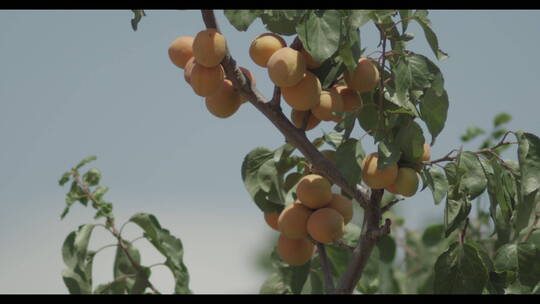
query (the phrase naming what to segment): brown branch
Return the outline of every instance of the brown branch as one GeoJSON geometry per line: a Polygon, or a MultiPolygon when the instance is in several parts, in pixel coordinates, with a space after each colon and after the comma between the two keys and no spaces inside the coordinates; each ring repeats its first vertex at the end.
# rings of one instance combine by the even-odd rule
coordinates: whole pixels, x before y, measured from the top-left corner
{"type": "Polygon", "coordinates": [[[383,214],[391,209],[394,205],[403,200],[405,199],[403,198],[396,198],[394,199],[381,208],[381,214],[383,214]]]}
{"type": "MultiPolygon", "coordinates": [[[[244,75],[239,69],[235,61],[227,49],[227,53],[221,63],[227,76],[242,95],[248,98],[249,102],[255,106],[262,114],[268,118],[285,137],[287,142],[296,147],[315,168],[320,171],[335,184],[340,187],[364,207],[367,206],[368,200],[366,194],[361,192],[355,185],[350,185],[331,161],[324,157],[316,147],[310,142],[305,133],[294,126],[281,110],[276,109],[254,86],[248,84],[244,75]]],[[[212,10],[202,10],[202,17],[207,28],[215,28],[219,30],[212,10]]]]}
{"type": "Polygon", "coordinates": [[[318,250],[322,268],[324,276],[324,289],[326,294],[330,294],[334,293],[334,285],[333,281],[331,268],[330,263],[328,257],[326,253],[325,245],[321,243],[317,242],[316,241],[317,250],[318,250]]]}

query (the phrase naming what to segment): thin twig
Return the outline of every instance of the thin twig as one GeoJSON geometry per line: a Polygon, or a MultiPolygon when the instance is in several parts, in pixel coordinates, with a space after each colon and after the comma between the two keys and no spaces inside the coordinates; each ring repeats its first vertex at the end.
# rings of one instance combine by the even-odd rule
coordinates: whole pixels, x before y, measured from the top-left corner
{"type": "Polygon", "coordinates": [[[381,208],[381,213],[383,214],[389,210],[396,204],[401,201],[405,199],[401,197],[394,199],[381,208]]]}
{"type": "Polygon", "coordinates": [[[317,242],[316,243],[317,249],[319,253],[320,258],[324,276],[324,286],[325,292],[326,294],[330,294],[334,293],[334,285],[330,263],[328,257],[326,253],[325,245],[321,243],[317,242]]]}

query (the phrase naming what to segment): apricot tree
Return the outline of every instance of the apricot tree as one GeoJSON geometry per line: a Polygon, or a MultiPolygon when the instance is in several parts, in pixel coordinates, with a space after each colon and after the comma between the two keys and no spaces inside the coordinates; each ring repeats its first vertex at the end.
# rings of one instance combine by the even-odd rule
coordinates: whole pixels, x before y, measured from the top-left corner
{"type": "MultiPolygon", "coordinates": [[[[507,130],[502,126],[511,119],[506,113],[494,119],[494,129],[477,151],[453,150],[441,157],[433,158],[430,149],[445,126],[449,101],[442,72],[432,60],[407,48],[407,42],[414,38],[407,30],[411,21],[419,24],[435,57],[441,61],[448,56],[442,51],[426,10],[225,10],[225,17],[236,30],[245,31],[259,17],[268,30],[254,38],[248,52],[255,64],[267,70],[269,79],[275,86],[273,97],[267,100],[258,90],[252,72],[239,67],[227,47],[227,39],[221,34],[213,10],[201,10],[205,28],[198,33],[184,33],[172,42],[168,50],[172,63],[183,71],[186,82],[197,95],[204,97],[210,114],[220,118],[231,117],[242,106],[253,106],[272,123],[285,139],[285,144],[273,149],[258,147],[247,153],[241,167],[242,178],[247,191],[269,227],[280,233],[271,256],[271,274],[261,288],[261,293],[491,293],[540,293],[540,287],[540,138],[531,133],[507,130]],[[393,212],[392,207],[426,188],[431,190],[435,204],[446,203],[442,224],[427,227],[422,233],[406,230],[403,219],[393,212]],[[361,45],[360,28],[372,23],[381,35],[377,50],[367,55],[361,45]],[[306,135],[323,121],[332,124],[333,131],[311,139],[306,135]],[[502,151],[517,146],[517,160],[502,159],[502,151]],[[361,141],[371,139],[378,149],[366,154],[361,141]],[[490,199],[487,210],[481,203],[482,196],[490,199]],[[394,263],[399,252],[403,255],[400,266],[394,263]],[[289,46],[282,36],[293,36],[289,46]],[[475,201],[477,217],[470,212],[475,201]],[[283,111],[291,110],[290,119],[283,111]]],[[[91,273],[93,256],[101,250],[89,251],[87,246],[94,224],[84,225],[69,235],[64,244],[63,257],[68,268],[62,276],[71,293],[126,293],[159,292],[150,282],[151,267],[141,265],[139,251],[116,228],[111,204],[102,199],[108,187],[99,185],[101,172],[95,168],[81,175],[79,169],[95,158],[89,157],[61,177],[60,185],[72,181],[64,216],[74,202],[89,203],[97,210],[96,218],[106,218],[104,228],[118,239],[113,281],[93,289],[91,273]]],[[[144,236],[167,258],[164,263],[174,274],[177,293],[189,293],[189,275],[182,261],[182,242],[160,226],[154,215],[138,214],[129,219],[144,231],[144,236]]],[[[468,141],[484,133],[481,128],[469,128],[461,140],[468,141]]],[[[145,13],[141,10],[134,10],[133,30],[145,13]]],[[[423,208],[410,201],[409,208],[423,208]]]]}

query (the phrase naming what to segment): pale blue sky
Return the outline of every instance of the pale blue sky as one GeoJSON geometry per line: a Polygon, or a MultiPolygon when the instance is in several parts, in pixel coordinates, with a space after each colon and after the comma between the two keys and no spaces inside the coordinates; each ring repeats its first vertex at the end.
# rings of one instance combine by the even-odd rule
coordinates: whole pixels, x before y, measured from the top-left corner
{"type": "MultiPolygon", "coordinates": [[[[92,211],[77,204],[65,220],[58,219],[64,205],[65,190],[57,185],[58,176],[85,156],[95,154],[99,159],[92,164],[103,171],[102,184],[109,186],[108,199],[114,203],[115,213],[121,222],[136,212],[154,213],[161,223],[184,242],[186,264],[190,270],[192,290],[197,293],[238,293],[257,292],[265,277],[254,267],[253,253],[272,233],[262,219],[262,214],[250,200],[240,178],[240,167],[244,155],[256,146],[275,148],[283,143],[283,138],[253,106],[246,104],[231,118],[224,120],[213,117],[207,112],[202,98],[195,95],[183,79],[183,71],[172,65],[167,56],[168,44],[178,36],[194,35],[204,27],[199,11],[148,11],[135,33],[130,26],[131,10],[52,11],[0,11],[0,208],[0,243],[0,293],[66,293],[60,274],[64,267],[60,250],[64,237],[80,224],[92,221],[92,211]]],[[[490,129],[494,114],[508,111],[513,117],[509,129],[540,133],[538,90],[540,86],[540,64],[537,53],[540,48],[540,11],[431,11],[430,17],[442,49],[451,55],[449,59],[438,64],[445,76],[450,105],[446,126],[432,150],[435,158],[460,145],[458,138],[470,124],[490,129]]],[[[218,11],[217,17],[234,59],[254,73],[261,91],[269,97],[273,88],[264,70],[249,60],[248,48],[252,38],[266,30],[258,20],[245,32],[237,32],[218,11]]],[[[415,228],[442,220],[442,205],[435,207],[427,190],[403,203],[399,210],[406,218],[408,227],[415,228]]],[[[95,283],[112,280],[111,268],[113,249],[96,260],[95,283]]],[[[413,23],[408,31],[417,36],[408,48],[433,58],[420,28],[413,23]]],[[[374,50],[378,38],[372,25],[367,24],[361,34],[363,47],[374,50]]],[[[170,276],[165,270],[156,268],[155,284],[166,292],[172,290],[170,276]]],[[[143,251],[143,263],[160,262],[160,257],[148,248],[143,251]]],[[[91,244],[97,248],[111,240],[99,232],[91,244]]],[[[323,124],[308,135],[313,137],[331,129],[331,124],[323,124]]],[[[375,149],[368,140],[363,140],[369,153],[375,149]]],[[[133,226],[125,231],[136,237],[137,231],[133,226]]],[[[477,141],[464,148],[476,149],[477,141]]],[[[362,135],[359,128],[354,135],[362,135]]]]}

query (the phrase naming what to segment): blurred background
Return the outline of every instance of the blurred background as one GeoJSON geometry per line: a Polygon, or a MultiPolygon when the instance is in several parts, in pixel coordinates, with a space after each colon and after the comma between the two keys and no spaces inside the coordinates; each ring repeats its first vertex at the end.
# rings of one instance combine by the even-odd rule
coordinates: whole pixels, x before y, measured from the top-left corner
{"type": "MultiPolygon", "coordinates": [[[[241,180],[240,167],[245,154],[259,145],[275,150],[285,139],[251,104],[245,104],[231,119],[218,119],[207,112],[202,98],[195,95],[183,78],[183,72],[172,64],[167,55],[168,46],[177,36],[194,35],[205,27],[198,10],[147,10],[135,33],[131,28],[132,11],[126,10],[39,10],[6,10],[0,13],[0,293],[67,293],[61,275],[64,266],[61,255],[61,246],[66,236],[81,224],[93,222],[93,210],[76,203],[64,220],[60,220],[67,189],[59,187],[57,182],[61,174],[89,155],[95,154],[99,158],[89,166],[100,168],[103,175],[101,184],[111,188],[105,197],[114,204],[114,213],[119,224],[138,211],[155,214],[163,227],[182,240],[185,252],[184,261],[189,270],[191,290],[195,293],[257,293],[266,277],[262,261],[269,254],[277,233],[267,226],[260,211],[250,199],[241,180]]],[[[410,50],[426,55],[438,64],[444,75],[450,103],[446,125],[432,149],[432,158],[440,157],[462,144],[459,138],[470,124],[491,130],[493,117],[502,111],[511,114],[513,119],[506,127],[511,130],[523,130],[540,134],[538,91],[540,83],[539,39],[540,11],[485,11],[433,10],[429,15],[441,47],[451,58],[437,63],[418,25],[412,22],[408,30],[417,37],[408,45],[410,50]]],[[[255,65],[248,56],[248,49],[253,37],[266,31],[259,19],[245,32],[238,32],[226,20],[221,10],[216,15],[231,52],[238,63],[252,71],[263,94],[270,97],[273,88],[265,70],[255,65]]],[[[417,229],[442,221],[444,204],[434,206],[429,189],[397,205],[396,212],[404,217],[406,228],[417,229]]],[[[106,249],[98,255],[94,264],[94,285],[111,281],[114,249],[106,249]]],[[[167,268],[155,266],[151,280],[162,293],[172,292],[174,283],[167,268]]],[[[374,25],[368,24],[361,29],[362,47],[367,47],[366,54],[376,49],[379,38],[374,25]]],[[[142,264],[149,265],[164,260],[151,246],[140,241],[142,264]]],[[[89,247],[96,249],[114,241],[104,230],[95,230],[89,247]]],[[[311,139],[332,130],[332,124],[324,123],[307,134],[311,139]]],[[[126,238],[139,236],[140,232],[135,225],[126,225],[126,238]]],[[[366,137],[362,142],[367,153],[375,151],[372,141],[366,137]]],[[[463,149],[477,149],[478,140],[466,144],[463,149]]],[[[356,138],[364,134],[358,126],[353,133],[356,138]]],[[[516,159],[513,150],[504,156],[516,159]]],[[[284,105],[287,116],[291,109],[284,105]]],[[[293,37],[283,37],[290,43],[293,37]]]]}

